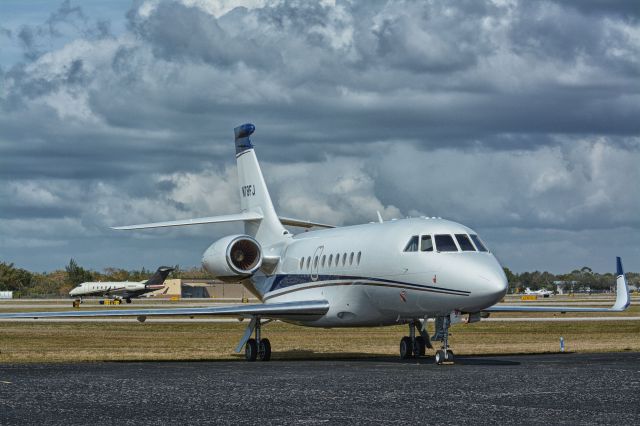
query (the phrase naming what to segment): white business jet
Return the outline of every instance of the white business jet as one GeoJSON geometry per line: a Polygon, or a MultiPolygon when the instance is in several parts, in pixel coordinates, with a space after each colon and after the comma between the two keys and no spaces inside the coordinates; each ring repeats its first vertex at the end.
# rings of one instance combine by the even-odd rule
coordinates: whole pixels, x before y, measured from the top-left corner
{"type": "Polygon", "coordinates": [[[164,282],[166,278],[174,269],[166,266],[161,266],[149,280],[138,282],[85,282],[78,285],[69,292],[69,295],[79,301],[84,297],[91,296],[105,296],[118,302],[119,303],[123,300],[130,304],[132,298],[136,298],[154,291],[164,288],[164,282]]]}
{"type": "Polygon", "coordinates": [[[525,290],[525,295],[531,295],[540,296],[546,298],[552,296],[553,294],[554,293],[549,290],[543,289],[535,290],[531,290],[528,286],[525,290]]]}
{"type": "Polygon", "coordinates": [[[0,314],[0,318],[20,317],[27,318],[134,315],[141,321],[151,315],[219,315],[251,319],[236,349],[238,353],[244,348],[247,361],[271,359],[270,341],[262,336],[262,326],[273,319],[311,327],[371,327],[408,324],[408,335],[400,340],[400,357],[424,356],[426,347],[432,348],[432,341],[442,341],[442,347],[435,352],[435,363],[452,362],[454,356],[448,341],[450,325],[459,322],[475,323],[491,312],[519,311],[536,312],[591,312],[622,311],[630,304],[626,282],[618,257],[617,298],[612,308],[547,307],[533,306],[494,306],[507,292],[507,281],[502,267],[474,230],[461,224],[439,218],[414,218],[379,222],[337,228],[308,221],[279,217],[274,210],[250,137],[256,128],[250,123],[234,128],[241,212],[231,215],[117,227],[113,229],[131,230],[228,222],[244,222],[244,234],[230,235],[215,242],[203,253],[202,264],[213,276],[223,280],[239,281],[261,300],[261,304],[185,308],[0,314]],[[327,228],[294,235],[283,226],[327,228]],[[435,335],[429,337],[426,325],[429,318],[435,318],[435,335]]]}

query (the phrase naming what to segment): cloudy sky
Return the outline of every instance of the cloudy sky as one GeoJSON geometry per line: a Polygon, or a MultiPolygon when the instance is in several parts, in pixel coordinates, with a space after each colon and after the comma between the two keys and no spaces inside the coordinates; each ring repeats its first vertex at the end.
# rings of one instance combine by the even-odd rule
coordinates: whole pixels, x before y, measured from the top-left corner
{"type": "Polygon", "coordinates": [[[615,256],[622,255],[627,270],[640,270],[640,12],[636,1],[573,1],[347,2],[191,0],[161,1],[92,0],[88,1],[3,0],[0,4],[0,259],[37,272],[64,267],[72,256],[85,267],[154,268],[161,264],[198,265],[203,251],[217,237],[242,230],[239,225],[213,225],[135,232],[111,231],[108,226],[232,213],[239,207],[232,128],[247,121],[257,125],[253,140],[277,209],[282,215],[343,225],[374,221],[378,209],[386,219],[420,215],[441,216],[475,228],[504,264],[516,272],[538,270],[564,272],[587,265],[600,272],[613,271],[615,256]]]}

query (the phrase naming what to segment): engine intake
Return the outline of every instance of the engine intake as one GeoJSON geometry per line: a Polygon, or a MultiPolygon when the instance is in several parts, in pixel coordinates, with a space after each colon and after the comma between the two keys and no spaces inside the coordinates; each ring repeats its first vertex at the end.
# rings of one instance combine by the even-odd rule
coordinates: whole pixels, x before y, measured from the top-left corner
{"type": "Polygon", "coordinates": [[[219,279],[227,279],[236,280],[248,277],[254,274],[261,267],[263,258],[260,245],[255,239],[247,235],[232,235],[221,239],[213,243],[205,252],[203,256],[202,263],[205,269],[219,279]]]}

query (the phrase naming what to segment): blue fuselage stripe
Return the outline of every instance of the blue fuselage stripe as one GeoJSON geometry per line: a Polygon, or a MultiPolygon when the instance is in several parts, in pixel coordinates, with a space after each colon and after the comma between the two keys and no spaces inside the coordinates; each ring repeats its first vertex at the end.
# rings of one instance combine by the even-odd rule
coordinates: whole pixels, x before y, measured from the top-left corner
{"type": "Polygon", "coordinates": [[[400,281],[378,278],[353,276],[331,275],[290,274],[280,274],[273,277],[275,278],[267,293],[269,293],[287,288],[293,286],[305,284],[318,284],[322,282],[332,281],[347,282],[352,283],[358,281],[363,281],[373,285],[378,284],[386,284],[396,286],[401,286],[418,290],[429,291],[461,295],[468,295],[472,292],[422,284],[409,283],[400,281]]]}

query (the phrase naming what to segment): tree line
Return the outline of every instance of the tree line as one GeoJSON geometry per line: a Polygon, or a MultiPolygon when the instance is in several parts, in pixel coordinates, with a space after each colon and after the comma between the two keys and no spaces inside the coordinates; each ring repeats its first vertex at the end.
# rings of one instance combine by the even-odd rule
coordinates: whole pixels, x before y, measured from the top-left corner
{"type": "MultiPolygon", "coordinates": [[[[66,268],[50,272],[36,273],[17,267],[12,263],[0,262],[0,291],[10,290],[14,292],[14,297],[28,297],[67,296],[69,291],[80,283],[88,281],[142,281],[150,278],[156,271],[143,268],[139,270],[128,270],[110,267],[99,272],[84,268],[72,258],[66,268]]],[[[605,291],[610,289],[615,283],[616,276],[610,273],[601,274],[593,272],[588,266],[565,274],[555,274],[537,271],[532,272],[514,273],[508,268],[504,268],[509,284],[510,292],[521,291],[528,287],[533,290],[542,289],[555,290],[555,281],[565,281],[576,291],[583,291],[589,289],[593,291],[605,291]]],[[[175,269],[168,278],[197,279],[211,279],[211,275],[202,268],[181,269],[179,265],[174,265],[175,269]]],[[[640,273],[626,273],[627,280],[630,286],[640,286],[640,273]]]]}
{"type": "MultiPolygon", "coordinates": [[[[71,259],[64,269],[40,273],[31,272],[25,269],[17,267],[12,263],[0,262],[0,291],[14,291],[14,297],[68,296],[69,291],[80,283],[90,281],[143,281],[149,279],[156,271],[143,268],[139,270],[128,270],[110,267],[105,269],[101,272],[90,270],[79,265],[75,260],[71,259]]],[[[210,279],[211,277],[204,269],[200,268],[181,269],[179,265],[174,265],[175,269],[168,278],[197,279],[210,279]]]]}

